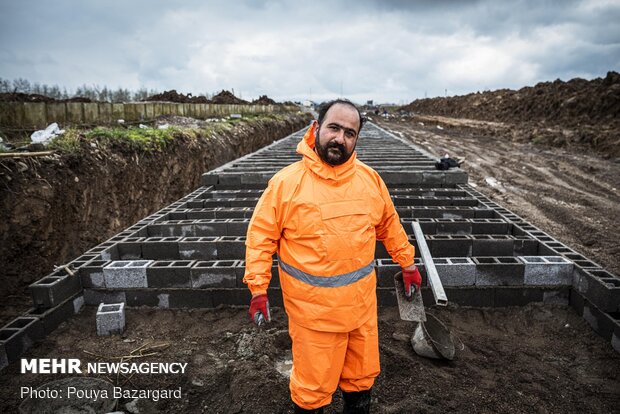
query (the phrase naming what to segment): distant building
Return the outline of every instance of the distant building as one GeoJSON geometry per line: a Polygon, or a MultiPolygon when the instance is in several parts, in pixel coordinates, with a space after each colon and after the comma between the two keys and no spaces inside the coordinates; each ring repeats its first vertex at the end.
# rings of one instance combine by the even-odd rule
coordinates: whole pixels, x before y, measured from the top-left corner
{"type": "Polygon", "coordinates": [[[374,103],[373,104],[373,100],[367,100],[366,105],[367,106],[368,106],[372,107],[374,103]]]}

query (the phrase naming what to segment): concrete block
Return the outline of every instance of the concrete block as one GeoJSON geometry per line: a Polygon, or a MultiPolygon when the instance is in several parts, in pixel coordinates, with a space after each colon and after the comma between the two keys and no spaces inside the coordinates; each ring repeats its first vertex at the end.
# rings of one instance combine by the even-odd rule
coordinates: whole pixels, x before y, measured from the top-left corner
{"type": "Polygon", "coordinates": [[[218,237],[227,234],[227,224],[226,220],[210,219],[205,219],[203,220],[195,220],[195,230],[193,236],[199,237],[214,236],[218,237]]]}
{"type": "Polygon", "coordinates": [[[512,256],[514,253],[514,240],[511,236],[505,235],[474,235],[472,243],[472,255],[477,257],[488,256],[512,256]]]}
{"type": "Polygon", "coordinates": [[[219,259],[244,260],[246,251],[245,244],[245,237],[231,236],[222,236],[216,240],[217,257],[219,259]]]}
{"type": "Polygon", "coordinates": [[[428,236],[430,243],[429,248],[433,257],[467,257],[472,255],[472,239],[466,235],[448,235],[436,234],[438,235],[428,236]]]}
{"type": "Polygon", "coordinates": [[[530,303],[537,302],[543,302],[544,298],[544,289],[535,287],[518,287],[511,286],[507,287],[495,287],[495,292],[494,307],[520,306],[524,306],[530,303]]]}
{"type": "Polygon", "coordinates": [[[59,270],[29,286],[33,301],[35,307],[47,308],[51,308],[61,303],[65,300],[74,295],[82,290],[80,277],[78,274],[70,275],[64,270],[59,270]]]}
{"type": "Polygon", "coordinates": [[[232,260],[219,260],[217,261],[197,261],[190,271],[191,279],[191,286],[198,289],[221,287],[226,287],[231,288],[236,287],[236,269],[238,261],[232,260]]]}
{"type": "Polygon", "coordinates": [[[564,286],[551,289],[547,289],[543,291],[543,304],[549,304],[567,306],[569,305],[569,301],[570,295],[571,290],[569,286],[564,286]]]}
{"type": "MultiPolygon", "coordinates": [[[[252,296],[250,290],[246,288],[219,288],[217,289],[213,289],[212,293],[213,307],[224,306],[248,306],[252,296]]],[[[268,291],[268,295],[270,302],[270,306],[277,306],[272,300],[272,291],[271,287],[268,291]]]]}
{"type": "Polygon", "coordinates": [[[200,260],[209,260],[218,258],[217,243],[218,237],[212,236],[206,237],[186,237],[181,239],[178,244],[179,248],[179,254],[180,258],[189,260],[193,259],[200,260]]]}
{"type": "Polygon", "coordinates": [[[147,267],[154,261],[150,260],[138,260],[134,261],[113,261],[106,265],[103,270],[104,274],[105,286],[108,288],[130,288],[147,287],[147,267]]]}
{"type": "Polygon", "coordinates": [[[394,287],[394,281],[393,276],[401,270],[400,265],[390,259],[378,259],[376,267],[377,283],[378,287],[394,287]]]}
{"type": "Polygon", "coordinates": [[[472,234],[510,234],[510,223],[507,222],[501,219],[472,219],[472,234]]]}
{"type": "Polygon", "coordinates": [[[519,256],[532,256],[537,255],[539,242],[535,239],[529,236],[514,236],[514,253],[512,254],[519,256]]]}
{"type": "Polygon", "coordinates": [[[397,302],[396,293],[394,288],[382,287],[377,287],[377,301],[379,307],[392,307],[397,306],[397,302]]]}
{"type": "Polygon", "coordinates": [[[465,286],[474,285],[476,280],[476,265],[469,257],[449,257],[447,258],[439,258],[434,260],[435,266],[441,281],[444,286],[465,286]]]}
{"type": "Polygon", "coordinates": [[[464,235],[472,234],[472,222],[468,220],[444,219],[437,219],[436,234],[464,235]]]}
{"type": "Polygon", "coordinates": [[[620,280],[612,274],[602,269],[594,270],[595,269],[587,270],[576,268],[573,280],[573,288],[583,295],[589,301],[603,312],[620,312],[620,280]]]}
{"type": "Polygon", "coordinates": [[[175,260],[180,259],[179,254],[179,241],[183,238],[179,237],[148,237],[141,243],[142,256],[144,259],[153,260],[175,260]]]}
{"type": "Polygon", "coordinates": [[[573,269],[574,267],[573,263],[561,256],[519,256],[517,259],[524,263],[524,283],[527,285],[565,285],[570,286],[572,282],[573,269]]]}
{"type": "Polygon", "coordinates": [[[125,302],[119,302],[121,303],[109,304],[101,303],[98,308],[96,316],[96,320],[97,334],[100,336],[109,336],[115,334],[122,334],[125,328],[125,302]]]}
{"type": "Polygon", "coordinates": [[[123,241],[117,244],[118,258],[120,260],[136,260],[143,259],[142,251],[141,247],[143,242],[146,239],[142,237],[128,237],[123,241]]]}
{"type": "Polygon", "coordinates": [[[446,287],[445,292],[450,302],[458,304],[461,306],[484,307],[490,307],[494,306],[494,289],[491,287],[446,287]]]}
{"type": "Polygon", "coordinates": [[[169,307],[173,309],[180,308],[192,309],[193,308],[213,308],[213,294],[212,289],[173,289],[169,291],[169,307]]]}
{"type": "Polygon", "coordinates": [[[154,261],[146,269],[148,287],[159,288],[187,288],[191,287],[191,269],[196,262],[188,260],[182,261],[154,261]]]}
{"type": "Polygon", "coordinates": [[[147,289],[132,289],[125,292],[126,302],[127,306],[134,307],[146,306],[151,307],[165,309],[169,308],[169,301],[170,291],[165,289],[149,288],[147,289]]]}
{"type": "Polygon", "coordinates": [[[19,316],[0,329],[0,348],[4,348],[7,360],[10,363],[19,359],[19,357],[37,341],[42,340],[45,335],[41,321],[37,317],[29,316],[19,316]]]}
{"type": "Polygon", "coordinates": [[[218,175],[216,174],[210,173],[206,173],[201,176],[201,185],[204,186],[214,185],[218,184],[218,175]]]}
{"type": "Polygon", "coordinates": [[[473,260],[476,265],[476,285],[481,286],[512,286],[523,285],[524,281],[524,265],[514,257],[474,257],[473,260]]]}
{"type": "Polygon", "coordinates": [[[606,340],[611,342],[614,332],[615,324],[613,319],[609,314],[602,311],[588,300],[584,300],[584,304],[583,317],[593,329],[596,332],[606,340]]]}
{"type": "Polygon", "coordinates": [[[109,261],[97,260],[91,260],[79,269],[79,274],[81,282],[83,288],[98,288],[105,287],[105,282],[103,274],[103,269],[106,265],[110,263],[109,261]]]}
{"type": "Polygon", "coordinates": [[[147,222],[146,232],[147,231],[146,237],[187,237],[196,236],[195,224],[198,220],[188,220],[166,221],[155,223],[147,222]]]}
{"type": "Polygon", "coordinates": [[[226,236],[246,236],[247,232],[250,220],[251,219],[244,219],[238,218],[240,219],[226,219],[226,236]]]}

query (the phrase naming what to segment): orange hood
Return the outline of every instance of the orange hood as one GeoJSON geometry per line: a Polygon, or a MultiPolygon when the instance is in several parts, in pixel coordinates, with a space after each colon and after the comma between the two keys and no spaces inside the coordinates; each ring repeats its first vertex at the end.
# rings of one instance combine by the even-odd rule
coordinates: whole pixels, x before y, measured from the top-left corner
{"type": "Polygon", "coordinates": [[[296,152],[302,155],[305,166],[319,177],[332,182],[336,184],[350,180],[354,175],[357,162],[356,157],[356,150],[352,155],[345,163],[336,166],[332,166],[324,162],[319,156],[315,150],[315,146],[317,129],[317,124],[313,123],[297,146],[296,152]]]}

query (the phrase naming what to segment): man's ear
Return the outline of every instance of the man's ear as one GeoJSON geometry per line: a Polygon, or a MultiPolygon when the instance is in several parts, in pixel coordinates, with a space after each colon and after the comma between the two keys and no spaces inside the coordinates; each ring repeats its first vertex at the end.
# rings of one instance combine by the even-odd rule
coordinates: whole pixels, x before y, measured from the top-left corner
{"type": "Polygon", "coordinates": [[[318,127],[318,122],[316,119],[312,121],[311,126],[316,127],[314,128],[318,127]]]}

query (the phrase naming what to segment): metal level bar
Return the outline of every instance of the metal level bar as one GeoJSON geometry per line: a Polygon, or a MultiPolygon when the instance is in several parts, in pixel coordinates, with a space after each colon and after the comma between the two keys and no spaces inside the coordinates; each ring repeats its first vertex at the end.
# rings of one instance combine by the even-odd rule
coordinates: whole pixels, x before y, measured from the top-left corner
{"type": "Polygon", "coordinates": [[[438,274],[428,247],[426,243],[424,235],[420,225],[418,222],[412,222],[412,225],[415,238],[421,258],[426,270],[427,277],[437,305],[446,306],[448,302],[444,289],[438,274]]]}

